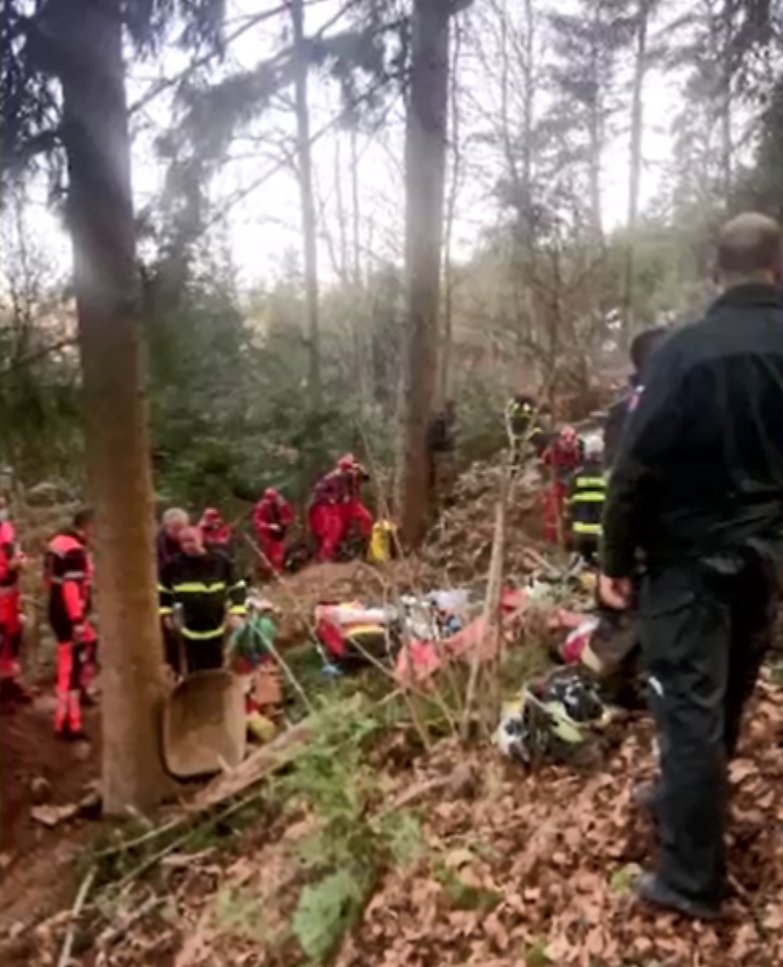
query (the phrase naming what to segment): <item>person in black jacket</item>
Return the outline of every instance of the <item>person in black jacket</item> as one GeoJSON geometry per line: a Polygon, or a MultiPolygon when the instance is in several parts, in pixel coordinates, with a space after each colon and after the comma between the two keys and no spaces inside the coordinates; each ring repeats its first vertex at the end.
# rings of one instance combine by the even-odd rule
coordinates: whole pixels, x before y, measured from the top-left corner
{"type": "Polygon", "coordinates": [[[633,368],[633,372],[629,380],[629,387],[609,408],[604,429],[604,468],[610,469],[615,460],[624,426],[631,407],[639,397],[643,389],[643,376],[653,354],[670,330],[665,327],[659,326],[642,331],[634,338],[630,347],[630,357],[633,368]]]}
{"type": "Polygon", "coordinates": [[[744,214],[725,224],[718,242],[718,264],[723,290],[702,321],[673,333],[656,352],[646,377],[645,390],[629,419],[611,478],[603,527],[602,600],[611,607],[624,608],[630,599],[635,555],[640,547],[647,556],[647,573],[641,595],[642,649],[650,680],[650,700],[659,736],[661,779],[647,799],[661,825],[661,851],[657,873],[642,876],[637,888],[644,899],[695,917],[714,917],[725,892],[724,822],[727,809],[727,761],[736,749],[742,710],[753,689],[769,640],[783,560],[783,299],[780,292],[782,248],[780,227],[762,215],[744,214]]]}
{"type": "Polygon", "coordinates": [[[431,505],[435,506],[447,495],[453,481],[456,444],[457,414],[455,401],[447,399],[442,410],[433,417],[429,424],[427,434],[428,478],[431,505]]]}
{"type": "Polygon", "coordinates": [[[205,546],[201,532],[197,527],[187,527],[180,534],[181,552],[165,565],[160,578],[160,611],[165,627],[178,630],[182,637],[184,645],[186,669],[178,669],[185,674],[197,671],[222,667],[226,624],[235,625],[243,620],[246,613],[246,583],[236,578],[231,560],[218,549],[205,546]],[[175,608],[180,607],[179,626],[176,629],[175,608]]]}

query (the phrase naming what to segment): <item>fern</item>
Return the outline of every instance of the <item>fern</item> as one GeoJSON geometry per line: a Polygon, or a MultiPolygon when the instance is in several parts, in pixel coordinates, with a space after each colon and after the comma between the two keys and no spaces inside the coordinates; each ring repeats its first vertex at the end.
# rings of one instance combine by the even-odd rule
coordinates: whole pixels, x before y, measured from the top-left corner
{"type": "Polygon", "coordinates": [[[317,883],[306,887],[301,894],[292,922],[294,935],[311,964],[318,965],[325,963],[337,949],[346,933],[353,925],[361,913],[368,889],[360,878],[348,869],[344,868],[327,876],[317,883]]]}

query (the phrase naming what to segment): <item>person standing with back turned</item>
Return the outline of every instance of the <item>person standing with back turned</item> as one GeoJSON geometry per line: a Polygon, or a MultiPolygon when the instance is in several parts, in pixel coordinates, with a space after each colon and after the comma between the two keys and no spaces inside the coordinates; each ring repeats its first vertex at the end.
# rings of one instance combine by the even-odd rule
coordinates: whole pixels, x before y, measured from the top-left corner
{"type": "Polygon", "coordinates": [[[603,527],[602,599],[612,608],[628,606],[636,549],[646,552],[648,570],[641,596],[642,650],[650,678],[650,701],[659,737],[661,778],[644,799],[660,822],[661,848],[657,872],[641,876],[636,890],[645,901],[698,918],[714,918],[726,893],[724,830],[728,801],[727,763],[736,748],[743,708],[752,692],[768,645],[783,560],[783,300],[779,289],[783,259],[780,227],[764,216],[748,212],[725,224],[718,241],[718,268],[723,291],[700,322],[675,332],[657,349],[645,378],[645,390],[629,419],[611,478],[603,527]]]}

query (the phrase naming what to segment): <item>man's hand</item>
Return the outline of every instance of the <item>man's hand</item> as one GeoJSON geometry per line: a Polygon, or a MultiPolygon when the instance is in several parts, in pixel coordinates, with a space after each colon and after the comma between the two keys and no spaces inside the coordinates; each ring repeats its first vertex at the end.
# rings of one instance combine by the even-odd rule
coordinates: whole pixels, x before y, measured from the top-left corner
{"type": "Polygon", "coordinates": [[[601,574],[599,580],[599,597],[602,603],[615,610],[625,610],[630,606],[632,595],[632,583],[630,578],[619,578],[611,577],[601,574]]]}

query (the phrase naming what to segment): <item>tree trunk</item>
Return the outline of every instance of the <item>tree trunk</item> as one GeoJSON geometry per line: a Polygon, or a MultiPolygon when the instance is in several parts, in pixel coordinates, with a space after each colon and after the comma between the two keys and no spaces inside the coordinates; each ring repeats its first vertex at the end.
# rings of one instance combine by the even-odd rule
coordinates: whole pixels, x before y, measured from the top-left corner
{"type": "Polygon", "coordinates": [[[405,150],[406,218],[405,256],[407,297],[407,363],[404,376],[402,443],[400,485],[402,538],[410,546],[417,544],[426,530],[429,493],[427,435],[435,389],[438,333],[438,313],[443,222],[448,96],[450,3],[446,0],[414,0],[411,30],[411,73],[406,122],[405,150]]]}
{"type": "Polygon", "coordinates": [[[602,98],[604,79],[601,75],[600,64],[600,52],[597,46],[601,43],[600,34],[602,3],[594,2],[594,26],[591,55],[591,79],[593,90],[588,113],[589,156],[588,167],[591,229],[595,240],[603,246],[604,235],[603,231],[601,182],[604,133],[604,114],[602,98]]]}
{"type": "Polygon", "coordinates": [[[634,326],[633,308],[635,273],[634,258],[635,234],[637,230],[642,157],[643,121],[643,90],[647,64],[647,40],[649,9],[649,0],[639,0],[637,18],[636,52],[632,92],[631,117],[630,168],[627,226],[628,237],[625,255],[622,328],[621,333],[623,345],[627,347],[631,339],[634,326]]]}
{"type": "Polygon", "coordinates": [[[359,160],[357,146],[357,134],[354,126],[350,131],[350,158],[352,209],[353,276],[355,285],[359,289],[362,284],[362,268],[360,234],[360,209],[359,186],[359,160]]]}
{"type": "Polygon", "coordinates": [[[453,235],[458,197],[462,176],[462,160],[460,144],[460,118],[458,85],[456,81],[461,47],[461,32],[457,23],[454,36],[452,61],[450,69],[450,126],[449,139],[451,146],[452,159],[448,197],[446,202],[444,236],[444,276],[443,327],[437,397],[442,405],[450,396],[450,383],[453,334],[453,303],[454,275],[452,259],[453,235]]]}
{"type": "Polygon", "coordinates": [[[308,74],[309,70],[307,46],[304,31],[304,0],[291,0],[291,13],[293,32],[295,75],[295,105],[297,129],[297,159],[301,206],[303,242],[305,294],[308,337],[310,402],[314,410],[320,409],[322,398],[320,354],[319,301],[315,202],[314,198],[312,168],[312,153],[308,96],[308,74]]]}
{"type": "Polygon", "coordinates": [[[154,508],[138,314],[139,306],[130,171],[130,149],[122,51],[122,20],[119,0],[52,0],[46,25],[63,91],[64,111],[63,129],[69,172],[68,217],[74,252],[74,270],[86,416],[86,442],[90,488],[96,508],[97,596],[103,655],[103,800],[106,813],[117,815],[154,806],[161,790],[159,717],[162,692],[162,657],[153,556],[154,508]]]}
{"type": "Polygon", "coordinates": [[[734,39],[736,12],[736,0],[724,0],[720,26],[721,67],[719,102],[720,132],[720,153],[721,177],[725,204],[729,205],[733,186],[734,157],[733,134],[733,106],[732,83],[733,76],[732,47],[734,39]]]}

